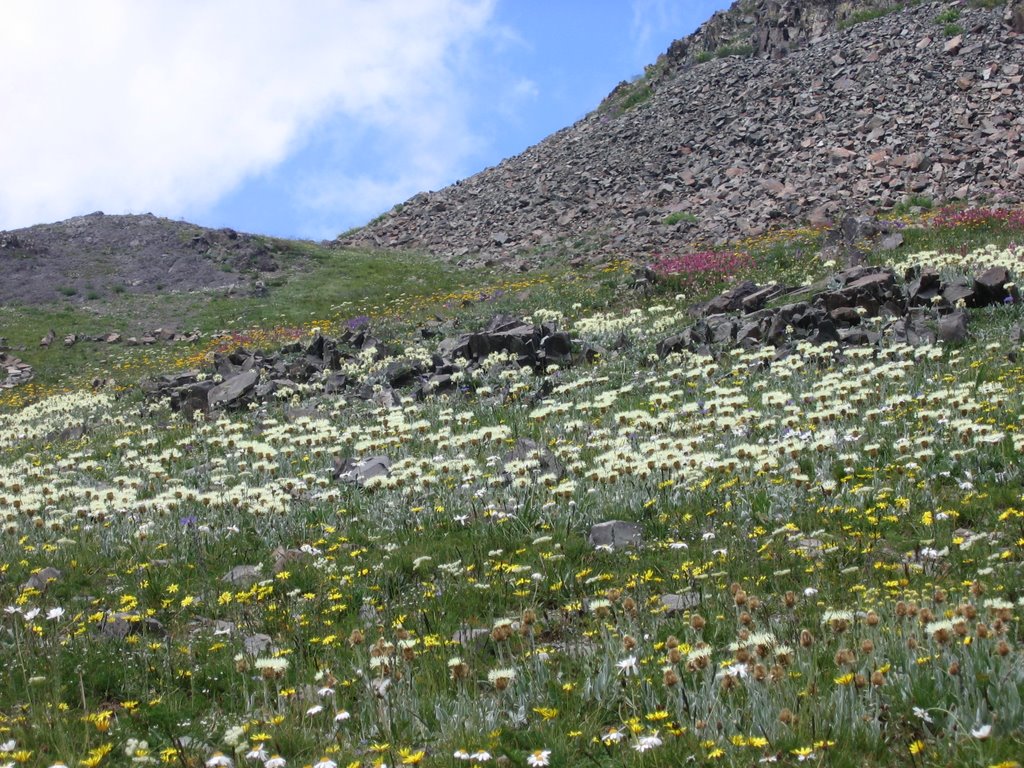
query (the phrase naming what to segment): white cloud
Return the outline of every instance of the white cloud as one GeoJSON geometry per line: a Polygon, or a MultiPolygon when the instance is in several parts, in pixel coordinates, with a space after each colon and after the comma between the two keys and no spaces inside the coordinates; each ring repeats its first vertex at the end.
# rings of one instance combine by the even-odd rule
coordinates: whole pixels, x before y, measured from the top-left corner
{"type": "MultiPolygon", "coordinates": [[[[102,209],[112,213],[149,210],[169,216],[203,209],[250,177],[276,167],[329,119],[332,142],[340,155],[350,150],[355,136],[375,133],[401,143],[383,177],[340,178],[368,211],[425,187],[446,175],[474,144],[452,71],[452,60],[486,30],[496,0],[178,0],[167,2],[49,0],[38,3],[7,4],[0,30],[0,101],[6,113],[0,129],[0,230],[102,209]]],[[[302,192],[310,203],[331,198],[315,188],[302,192]]],[[[309,182],[325,186],[327,176],[309,182]]]]}

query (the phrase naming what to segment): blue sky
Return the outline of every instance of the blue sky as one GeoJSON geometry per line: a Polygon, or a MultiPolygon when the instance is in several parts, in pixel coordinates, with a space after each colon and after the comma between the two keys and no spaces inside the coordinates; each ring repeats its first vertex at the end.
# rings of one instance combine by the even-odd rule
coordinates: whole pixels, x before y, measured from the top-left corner
{"type": "Polygon", "coordinates": [[[323,239],[364,222],[420,191],[437,189],[502,161],[584,116],[619,82],[637,75],[671,44],[730,3],[725,0],[308,0],[182,0],[142,3],[131,0],[55,0],[7,7],[0,31],[0,101],[9,107],[0,128],[0,229],[11,229],[99,210],[109,213],[153,213],[207,225],[275,235],[323,239]]]}

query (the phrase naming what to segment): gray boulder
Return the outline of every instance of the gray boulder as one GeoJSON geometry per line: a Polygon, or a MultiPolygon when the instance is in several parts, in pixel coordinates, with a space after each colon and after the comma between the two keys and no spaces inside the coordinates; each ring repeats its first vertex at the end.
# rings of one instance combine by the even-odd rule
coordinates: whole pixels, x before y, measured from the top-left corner
{"type": "Polygon", "coordinates": [[[602,547],[620,548],[625,547],[636,547],[642,545],[642,529],[639,524],[626,521],[613,520],[593,525],[588,538],[589,543],[593,548],[602,547]]]}

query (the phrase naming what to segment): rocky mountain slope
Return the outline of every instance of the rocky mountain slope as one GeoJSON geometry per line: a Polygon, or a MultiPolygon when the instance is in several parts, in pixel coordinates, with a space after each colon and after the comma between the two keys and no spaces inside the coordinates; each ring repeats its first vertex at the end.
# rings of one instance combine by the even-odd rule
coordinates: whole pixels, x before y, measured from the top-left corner
{"type": "Polygon", "coordinates": [[[876,18],[861,5],[826,0],[746,0],[710,20],[692,38],[675,43],[640,82],[622,85],[594,112],[515,157],[440,191],[420,194],[360,230],[340,237],[337,244],[426,250],[464,263],[529,265],[553,250],[571,252],[578,258],[640,257],[761,234],[776,227],[827,223],[843,213],[885,210],[918,195],[939,202],[956,200],[1017,202],[1024,198],[1022,79],[1024,75],[1024,21],[1019,4],[929,2],[894,8],[876,18]]]}
{"type": "Polygon", "coordinates": [[[165,290],[185,291],[236,286],[249,288],[258,273],[273,271],[278,267],[266,239],[225,229],[214,230],[151,215],[105,215],[99,212],[58,222],[0,233],[0,303],[36,304],[67,298],[98,298],[115,293],[153,293],[165,290]]]}

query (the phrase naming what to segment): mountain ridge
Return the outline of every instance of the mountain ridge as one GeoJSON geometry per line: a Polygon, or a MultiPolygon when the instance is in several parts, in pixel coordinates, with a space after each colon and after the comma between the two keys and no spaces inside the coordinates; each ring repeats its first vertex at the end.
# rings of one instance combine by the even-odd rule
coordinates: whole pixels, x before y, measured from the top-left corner
{"type": "Polygon", "coordinates": [[[836,19],[856,19],[856,6],[846,3],[799,3],[764,0],[758,7],[774,9],[771,24],[755,14],[750,24],[763,48],[692,63],[716,41],[735,39],[725,23],[747,8],[742,2],[710,20],[684,43],[677,42],[646,74],[649,93],[619,114],[614,109],[614,92],[602,107],[516,156],[441,190],[417,195],[359,230],[338,237],[336,245],[424,250],[468,266],[508,264],[523,269],[538,265],[554,251],[596,261],[619,256],[644,258],[653,253],[759,236],[779,226],[826,225],[844,212],[885,211],[915,196],[938,202],[957,200],[1018,203],[1024,190],[1024,156],[1018,146],[1024,123],[1018,104],[1024,61],[1024,37],[1014,29],[1016,4],[984,9],[966,3],[934,2],[893,8],[887,13],[838,30],[836,19]],[[781,54],[778,39],[814,41],[781,54]],[[794,8],[806,9],[797,24],[780,24],[794,8]]]}

